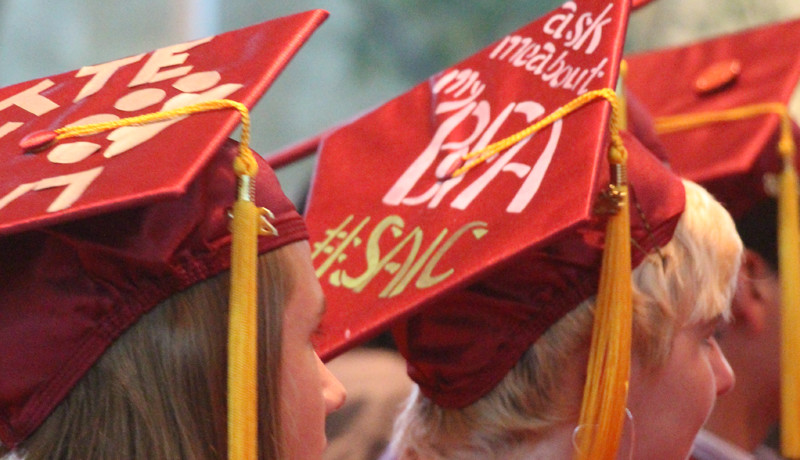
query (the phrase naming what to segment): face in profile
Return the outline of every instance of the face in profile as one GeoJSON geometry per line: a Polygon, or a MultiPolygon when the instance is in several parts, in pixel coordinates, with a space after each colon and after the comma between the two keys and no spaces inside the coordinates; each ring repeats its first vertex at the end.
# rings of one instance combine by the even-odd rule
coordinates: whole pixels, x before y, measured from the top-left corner
{"type": "Polygon", "coordinates": [[[328,370],[318,357],[311,343],[311,338],[317,329],[324,309],[324,297],[311,262],[309,243],[301,240],[286,247],[290,261],[289,265],[294,281],[292,291],[288,293],[283,319],[280,386],[282,442],[286,458],[292,459],[321,458],[326,445],[325,430],[325,417],[343,404],[345,397],[345,391],[341,384],[328,370]]]}
{"type": "Polygon", "coordinates": [[[634,360],[632,369],[628,405],[633,417],[634,442],[621,449],[622,458],[678,460],[685,459],[689,456],[694,439],[710,414],[717,396],[724,394],[734,386],[734,375],[714,336],[721,318],[693,324],[687,324],[678,329],[674,337],[670,354],[663,366],[655,369],[645,369],[634,360]],[[633,451],[632,457],[628,457],[631,447],[633,451]]]}

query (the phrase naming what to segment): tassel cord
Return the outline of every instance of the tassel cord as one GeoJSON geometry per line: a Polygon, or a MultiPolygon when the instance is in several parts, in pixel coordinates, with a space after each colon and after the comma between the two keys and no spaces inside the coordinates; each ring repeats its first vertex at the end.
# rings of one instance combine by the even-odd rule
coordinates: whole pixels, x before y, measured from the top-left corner
{"type": "Polygon", "coordinates": [[[600,99],[606,99],[612,107],[609,124],[610,140],[608,159],[612,168],[611,193],[618,198],[616,211],[608,220],[595,312],[587,373],[575,446],[577,459],[613,460],[616,456],[624,426],[631,357],[630,352],[632,329],[630,234],[630,221],[626,172],[627,153],[619,133],[625,122],[626,116],[613,89],[605,88],[583,94],[518,133],[462,156],[448,176],[458,177],[507,148],[593,101],[600,99]]]}
{"type": "MultiPolygon", "coordinates": [[[[258,456],[258,425],[257,326],[258,322],[257,299],[257,240],[259,234],[268,234],[262,227],[264,216],[269,215],[268,211],[256,207],[254,203],[255,181],[258,165],[249,147],[250,135],[250,120],[248,108],[240,102],[224,99],[198,103],[170,110],[93,124],[68,126],[53,130],[50,142],[57,142],[64,139],[95,134],[127,126],[142,125],[208,111],[235,109],[240,113],[242,128],[238,154],[232,166],[239,180],[237,199],[233,206],[231,228],[232,233],[228,355],[228,418],[228,458],[232,460],[255,460],[258,456]]],[[[274,227],[267,223],[267,227],[274,231],[274,227]]]]}

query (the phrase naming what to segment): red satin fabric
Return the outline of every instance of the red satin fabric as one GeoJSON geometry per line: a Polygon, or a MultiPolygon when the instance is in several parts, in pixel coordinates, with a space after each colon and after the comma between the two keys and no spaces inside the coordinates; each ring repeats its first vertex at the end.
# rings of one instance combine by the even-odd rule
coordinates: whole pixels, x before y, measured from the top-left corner
{"type": "MultiPolygon", "coordinates": [[[[121,133],[142,127],[128,128],[62,141],[52,148],[38,153],[24,153],[18,144],[26,135],[41,130],[53,130],[101,114],[124,118],[207,100],[230,98],[251,108],[328,13],[317,10],[268,21],[254,26],[116,61],[0,89],[0,133],[0,344],[0,442],[11,449],[33,432],[114,339],[149,309],[176,292],[229,268],[230,237],[226,212],[236,198],[237,186],[231,164],[238,146],[227,138],[240,122],[238,112],[229,110],[199,114],[184,118],[149,137],[133,136],[119,142],[121,133]],[[59,148],[93,144],[97,149],[85,156],[55,155],[59,148]],[[96,171],[75,193],[74,183],[63,179],[96,171]],[[139,142],[126,150],[109,153],[132,139],[139,142]],[[73,201],[53,207],[63,195],[71,195],[73,201]]],[[[281,190],[272,170],[262,160],[257,180],[257,204],[273,210],[280,237],[261,237],[258,248],[262,253],[308,237],[303,221],[281,190]]]]}
{"type": "MultiPolygon", "coordinates": [[[[672,48],[629,56],[626,84],[655,117],[679,114],[725,110],[756,103],[777,102],[788,104],[800,78],[800,19],[753,29],[678,48],[672,48]],[[713,66],[734,60],[739,61],[740,74],[715,91],[701,92],[696,89],[697,79],[707,73],[713,66]]],[[[716,123],[660,136],[670,158],[670,163],[676,172],[705,186],[723,203],[736,220],[756,203],[767,197],[764,187],[764,173],[778,173],[781,164],[776,149],[779,119],[778,115],[761,115],[754,118],[716,123]]],[[[795,139],[800,140],[798,128],[794,126],[795,139]]]]}
{"type": "MultiPolygon", "coordinates": [[[[518,132],[567,103],[586,91],[615,86],[629,6],[628,0],[614,2],[594,1],[566,4],[360,118],[324,135],[306,215],[313,246],[312,256],[329,305],[315,346],[326,360],[392,326],[400,350],[408,359],[410,374],[437,404],[456,408],[473,402],[497,383],[541,332],[595,291],[605,221],[591,211],[598,192],[609,183],[608,142],[609,105],[603,101],[593,101],[457,179],[444,182],[438,176],[449,167],[449,159],[518,132]],[[574,69],[582,84],[559,86],[560,79],[545,80],[550,68],[574,69]],[[569,45],[579,31],[570,27],[587,23],[602,24],[600,33],[569,45]],[[553,54],[539,74],[535,65],[546,48],[553,54]]],[[[625,136],[630,153],[629,172],[633,193],[653,231],[653,238],[646,236],[635,210],[633,235],[646,250],[669,240],[685,203],[681,182],[631,136],[625,136]]],[[[635,263],[644,255],[634,251],[635,263]]]]}
{"type": "Polygon", "coordinates": [[[224,110],[192,115],[179,121],[140,145],[109,158],[104,155],[117,143],[111,139],[113,132],[60,141],[58,146],[81,142],[98,144],[98,151],[79,161],[60,163],[49,160],[50,151],[24,155],[18,144],[28,133],[53,130],[101,113],[122,118],[146,114],[189,103],[226,97],[252,108],[315,29],[327,16],[327,12],[315,10],[274,20],[181,45],[175,45],[131,58],[124,64],[100,64],[101,69],[73,71],[0,89],[1,123],[24,123],[0,138],[0,202],[18,186],[65,175],[100,168],[102,172],[76,202],[66,209],[51,212],[46,209],[62,189],[26,194],[0,209],[0,235],[13,233],[129,207],[136,200],[142,203],[178,196],[197,171],[216,151],[240,123],[240,116],[236,110],[224,110]],[[131,101],[151,103],[137,110],[130,110],[131,101]],[[48,109],[33,112],[33,102],[48,109]],[[96,92],[84,96],[86,88],[95,88],[96,92]],[[193,156],[177,155],[181,151],[194,152],[193,156]],[[161,98],[150,98],[159,93],[161,98]]]}
{"type": "MultiPolygon", "coordinates": [[[[556,240],[521,252],[508,262],[491,268],[479,281],[451,294],[446,294],[422,308],[418,314],[394,327],[393,331],[398,347],[408,361],[409,374],[424,394],[442,407],[457,408],[471,404],[497,385],[529,347],[554,323],[584,300],[596,294],[603,243],[605,218],[590,216],[559,236],[556,240]]],[[[625,144],[629,151],[629,175],[633,199],[639,204],[652,230],[649,235],[638,212],[632,207],[632,236],[637,242],[632,251],[632,262],[634,267],[656,246],[662,246],[670,240],[685,203],[682,187],[658,160],[630,136],[625,136],[625,144]]]]}
{"type": "MultiPolygon", "coordinates": [[[[0,437],[5,446],[12,448],[35,429],[111,343],[143,314],[173,294],[230,267],[230,240],[227,211],[234,201],[236,182],[230,166],[238,145],[231,141],[222,148],[180,198],[17,234],[0,239],[0,252],[3,256],[0,280],[0,341],[4,344],[0,357],[0,437]]],[[[303,220],[282,192],[273,171],[260,160],[256,204],[273,210],[279,236],[259,238],[259,252],[263,253],[308,237],[303,220]]]]}

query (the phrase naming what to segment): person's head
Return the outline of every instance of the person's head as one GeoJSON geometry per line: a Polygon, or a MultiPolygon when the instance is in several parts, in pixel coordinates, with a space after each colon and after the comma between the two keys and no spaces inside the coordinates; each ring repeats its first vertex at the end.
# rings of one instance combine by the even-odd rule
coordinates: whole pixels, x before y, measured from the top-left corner
{"type": "MultiPolygon", "coordinates": [[[[324,133],[313,142],[321,147],[306,212],[318,274],[330,303],[317,348],[328,359],[390,326],[399,350],[408,363],[408,374],[436,407],[455,414],[492,393],[543,333],[586,300],[597,295],[597,320],[585,321],[598,331],[591,346],[585,334],[567,334],[586,350],[572,357],[569,343],[554,346],[564,373],[574,373],[574,385],[561,385],[559,395],[587,428],[577,443],[597,457],[597,450],[616,451],[624,415],[630,360],[631,269],[671,240],[685,205],[684,185],[625,125],[623,97],[612,89],[617,87],[624,31],[631,4],[628,0],[568,2],[360,118],[324,133]],[[572,18],[603,18],[603,32],[570,40],[567,31],[572,18]],[[608,417],[610,429],[594,429],[594,420],[608,417]],[[588,397],[580,397],[584,369],[588,397]]],[[[454,433],[450,445],[469,445],[479,422],[443,422],[444,431],[454,433]]],[[[670,345],[688,319],[677,311],[667,332],[670,345]]],[[[425,425],[423,436],[449,436],[433,424],[425,425]]],[[[707,275],[733,278],[735,267],[723,267],[707,275]]],[[[657,381],[655,369],[633,369],[657,381]]],[[[510,437],[533,436],[510,429],[510,437]]],[[[737,241],[728,217],[730,240],[737,241]]],[[[491,448],[474,455],[491,456],[491,448]]]]}
{"type": "Polygon", "coordinates": [[[800,130],[795,122],[800,114],[800,59],[800,21],[796,19],[783,22],[774,22],[668,48],[656,49],[628,56],[627,86],[638,92],[645,107],[654,115],[656,130],[669,155],[670,166],[679,174],[702,185],[728,209],[746,248],[732,306],[732,321],[719,330],[718,342],[737,375],[737,387],[718,404],[705,428],[731,444],[750,452],[764,441],[778,419],[782,418],[781,447],[785,457],[800,456],[800,424],[796,404],[780,405],[781,399],[794,400],[798,390],[791,376],[796,374],[797,343],[788,331],[796,328],[792,314],[780,314],[794,310],[798,295],[791,289],[797,277],[797,244],[792,236],[797,225],[794,180],[799,164],[796,147],[800,141],[800,130]],[[668,75],[663,72],[664,67],[676,70],[668,75]]]}
{"type": "Polygon", "coordinates": [[[718,332],[718,343],[736,372],[738,383],[731,395],[722,399],[708,421],[706,428],[748,451],[755,449],[779,421],[780,415],[781,285],[778,273],[777,226],[777,201],[771,198],[766,198],[753,204],[751,208],[736,220],[737,229],[745,246],[743,259],[732,304],[732,321],[724,325],[718,332]],[[747,430],[738,429],[739,424],[747,425],[747,430]],[[743,417],[744,410],[751,415],[743,417]]]}
{"type": "MultiPolygon", "coordinates": [[[[51,458],[56,452],[66,458],[112,458],[136,454],[136,458],[223,458],[226,439],[226,392],[228,301],[229,275],[224,273],[177,293],[145,315],[110,347],[34,434],[22,444],[27,459],[51,458]]],[[[342,403],[344,393],[338,382],[321,363],[311,347],[310,338],[318,323],[323,307],[321,291],[311,268],[307,241],[298,241],[259,257],[260,280],[259,365],[260,458],[318,458],[325,447],[323,418],[342,403]]]]}
{"type": "MultiPolygon", "coordinates": [[[[4,380],[2,394],[9,414],[15,400],[25,408],[35,400],[47,410],[40,427],[32,414],[13,422],[22,427],[36,426],[31,435],[16,439],[14,445],[32,459],[59,456],[70,458],[224,458],[227,441],[227,363],[230,242],[226,210],[232,202],[235,179],[229,167],[238,150],[235,142],[226,143],[180,198],[72,222],[44,232],[27,232],[0,240],[4,253],[20,259],[14,265],[19,272],[4,278],[4,309],[11,318],[6,324],[30,335],[7,348],[6,369],[14,381],[4,380]],[[52,324],[44,312],[57,315],[61,324],[52,324]],[[33,396],[20,400],[14,386],[33,396]],[[28,388],[21,386],[34,379],[45,383],[28,388]],[[50,326],[32,327],[29,320],[43,321],[50,326]],[[75,377],[74,388],[63,383],[75,377]],[[63,391],[63,397],[47,395],[63,391]],[[43,357],[34,351],[41,346],[43,357]]],[[[322,292],[311,265],[309,245],[303,220],[282,192],[271,168],[261,163],[255,199],[272,209],[277,235],[264,235],[258,239],[259,259],[259,444],[262,458],[318,457],[325,447],[324,417],[342,403],[344,390],[319,361],[310,342],[324,309],[322,292]]]]}
{"type": "Polygon", "coordinates": [[[317,331],[324,309],[323,293],[311,263],[309,243],[304,241],[286,247],[288,259],[285,267],[291,275],[291,287],[287,291],[284,306],[281,347],[281,356],[278,397],[280,402],[280,426],[282,455],[274,458],[321,458],[325,445],[325,416],[337,409],[344,403],[345,391],[341,384],[320,360],[310,340],[317,331]]]}
{"type": "Polygon", "coordinates": [[[0,89],[3,116],[9,121],[0,137],[0,344],[0,450],[26,453],[31,458],[214,458],[248,456],[260,445],[262,458],[319,456],[324,444],[323,416],[342,402],[343,390],[316,358],[310,339],[323,311],[322,294],[311,264],[304,220],[284,194],[272,168],[250,149],[249,111],[327,14],[324,10],[313,10],[128,57],[0,89]],[[227,138],[241,122],[241,145],[227,138]]]}
{"type": "MultiPolygon", "coordinates": [[[[633,363],[628,404],[632,417],[634,458],[684,458],[688,453],[693,439],[711,410],[715,397],[731,388],[734,376],[712,336],[719,320],[728,315],[741,253],[741,244],[729,215],[708,193],[693,183],[686,182],[686,208],[669,243],[648,255],[634,271],[634,306],[633,363]]],[[[416,391],[396,426],[395,447],[403,458],[502,458],[517,449],[533,449],[537,443],[547,444],[548,438],[561,431],[571,435],[577,423],[593,318],[593,297],[582,303],[547,330],[525,353],[516,365],[493,390],[473,404],[461,409],[444,409],[416,391]]]]}

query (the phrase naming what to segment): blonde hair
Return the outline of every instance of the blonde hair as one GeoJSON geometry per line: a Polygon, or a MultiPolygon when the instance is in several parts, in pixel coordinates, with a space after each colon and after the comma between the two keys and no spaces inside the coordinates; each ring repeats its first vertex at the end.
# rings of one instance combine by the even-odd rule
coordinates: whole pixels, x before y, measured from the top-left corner
{"type": "MultiPolygon", "coordinates": [[[[117,339],[34,434],[20,446],[26,460],[51,458],[132,459],[175,458],[226,459],[226,392],[228,276],[227,272],[199,283],[157,305],[117,339]]],[[[279,412],[279,376],[283,306],[294,281],[287,266],[285,248],[259,256],[261,317],[259,332],[262,342],[259,346],[260,459],[281,459],[279,412]]]]}
{"type": "MultiPolygon", "coordinates": [[[[538,437],[557,424],[568,423],[577,419],[582,388],[570,389],[564,383],[569,372],[581,372],[585,367],[593,317],[594,298],[586,300],[552,326],[525,353],[516,365],[494,389],[475,403],[462,409],[448,410],[435,405],[415,388],[396,424],[392,449],[402,459],[436,459],[497,458],[538,437]],[[583,356],[585,360],[576,360],[574,356],[583,356]]],[[[673,334],[683,325],[728,314],[743,247],[730,216],[712,196],[697,184],[685,180],[686,209],[679,221],[672,240],[657,252],[649,254],[633,273],[633,357],[647,369],[655,369],[662,365],[670,353],[673,334]]]]}

